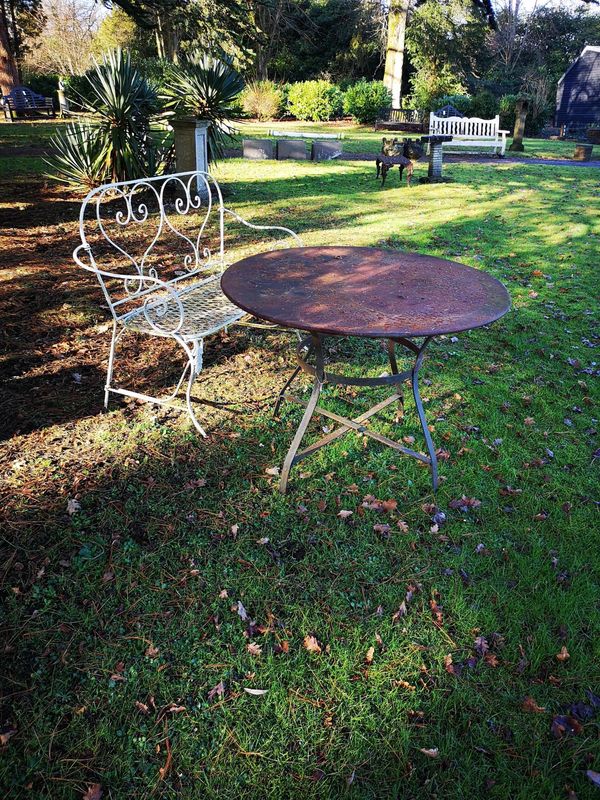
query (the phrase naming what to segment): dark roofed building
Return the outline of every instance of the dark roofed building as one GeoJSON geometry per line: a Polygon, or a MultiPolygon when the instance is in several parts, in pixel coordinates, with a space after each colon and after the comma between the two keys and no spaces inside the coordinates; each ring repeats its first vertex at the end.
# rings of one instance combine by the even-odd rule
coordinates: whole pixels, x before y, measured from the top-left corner
{"type": "Polygon", "coordinates": [[[579,57],[575,60],[559,80],[557,89],[555,125],[570,128],[584,128],[591,124],[600,122],[600,46],[586,46],[579,57]]]}

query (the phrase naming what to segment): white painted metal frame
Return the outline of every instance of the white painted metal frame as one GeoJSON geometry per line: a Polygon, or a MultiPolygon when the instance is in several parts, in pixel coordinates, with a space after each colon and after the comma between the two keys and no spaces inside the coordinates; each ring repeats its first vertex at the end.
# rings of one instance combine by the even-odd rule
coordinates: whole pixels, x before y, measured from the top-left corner
{"type": "Polygon", "coordinates": [[[489,121],[480,118],[452,117],[438,117],[431,111],[429,125],[429,135],[449,135],[453,137],[452,141],[443,144],[443,149],[464,148],[469,148],[475,151],[490,149],[491,153],[500,156],[504,156],[506,148],[506,137],[509,131],[501,130],[499,115],[489,121]]]}
{"type": "Polygon", "coordinates": [[[191,393],[194,380],[201,370],[205,338],[241,320],[247,314],[227,299],[220,289],[220,276],[228,265],[225,255],[224,239],[226,218],[230,218],[253,230],[282,233],[286,238],[275,243],[273,249],[281,245],[302,246],[302,240],[287,227],[251,224],[224,205],[221,190],[216,180],[207,172],[196,171],[102,185],[89,192],[82,204],[80,215],[80,234],[82,243],[73,251],[73,258],[78,265],[96,275],[113,318],[112,334],[105,391],[105,408],[111,393],[135,398],[161,405],[172,405],[186,378],[185,407],[193,423],[202,436],[207,436],[192,410],[191,393]],[[117,344],[127,329],[171,339],[183,349],[187,362],[175,389],[169,396],[160,398],[117,386],[112,383],[117,344]],[[186,251],[176,277],[166,280],[160,278],[157,269],[148,262],[163,233],[180,238],[186,251]],[[145,224],[151,227],[151,234],[141,258],[130,253],[107,230],[109,223],[119,229],[145,224]],[[100,244],[127,265],[127,271],[104,269],[98,265],[100,244]],[[191,213],[199,213],[201,221],[195,239],[178,229],[177,220],[191,213]],[[218,228],[218,246],[214,252],[201,241],[214,214],[218,228]],[[115,200],[122,205],[112,219],[102,215],[109,200],[115,200]],[[165,194],[178,193],[174,203],[165,202],[165,194]],[[156,204],[156,214],[149,211],[156,204]]]}

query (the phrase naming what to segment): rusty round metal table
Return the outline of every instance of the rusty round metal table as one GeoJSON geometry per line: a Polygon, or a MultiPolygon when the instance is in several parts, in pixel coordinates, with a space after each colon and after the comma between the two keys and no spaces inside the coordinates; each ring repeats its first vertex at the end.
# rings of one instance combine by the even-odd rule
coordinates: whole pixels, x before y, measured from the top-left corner
{"type": "Polygon", "coordinates": [[[419,254],[364,247],[307,247],[273,251],[249,257],[230,266],[223,274],[221,283],[224,294],[237,305],[255,316],[284,327],[308,332],[297,348],[298,366],[282,390],[276,405],[276,414],[284,398],[306,405],[304,415],[285,459],[281,474],[280,491],[286,492],[291,466],[352,429],[431,465],[434,492],[438,483],[437,459],[419,393],[418,374],[427,345],[437,335],[456,333],[489,324],[503,316],[510,308],[509,294],[501,283],[486,273],[459,263],[419,254]],[[375,378],[354,378],[325,371],[322,339],[326,336],[386,339],[392,374],[375,378]],[[409,379],[429,457],[367,428],[365,421],[393,402],[402,401],[400,384],[409,379]],[[370,386],[399,386],[392,395],[354,419],[348,419],[318,406],[321,389],[327,383],[337,385],[370,386]],[[333,419],[341,426],[300,452],[299,448],[313,413],[333,419]],[[307,403],[287,393],[301,369],[315,378],[311,396],[307,403]],[[395,345],[402,345],[414,354],[415,360],[410,369],[399,373],[395,353],[395,345]],[[316,362],[314,366],[307,361],[313,354],[316,362]],[[412,340],[422,338],[420,345],[412,340]]]}

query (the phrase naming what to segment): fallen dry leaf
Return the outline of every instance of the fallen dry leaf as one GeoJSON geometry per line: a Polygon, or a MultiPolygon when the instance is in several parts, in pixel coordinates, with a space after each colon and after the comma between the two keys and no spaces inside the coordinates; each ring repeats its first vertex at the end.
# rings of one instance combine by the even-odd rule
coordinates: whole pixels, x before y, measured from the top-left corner
{"type": "Polygon", "coordinates": [[[523,701],[522,705],[522,709],[527,712],[534,713],[543,713],[546,711],[545,707],[539,706],[533,698],[527,695],[523,701]]]}
{"type": "Polygon", "coordinates": [[[342,509],[338,512],[337,516],[343,519],[346,519],[353,515],[352,511],[342,509]]]}
{"type": "Polygon", "coordinates": [[[245,687],[243,687],[243,690],[248,694],[252,696],[260,696],[264,695],[269,691],[266,689],[257,689],[245,687]]]}
{"type": "Polygon", "coordinates": [[[365,663],[369,665],[372,664],[374,657],[375,650],[374,646],[371,646],[368,650],[365,657],[365,663]]]}
{"type": "Polygon", "coordinates": [[[427,756],[431,758],[437,758],[439,754],[439,750],[436,746],[436,748],[429,748],[431,749],[423,748],[419,748],[419,752],[420,752],[427,756]]]}
{"type": "Polygon", "coordinates": [[[18,732],[13,728],[0,734],[0,744],[3,748],[7,745],[10,738],[18,732]]]}
{"type": "Polygon", "coordinates": [[[247,650],[251,655],[256,656],[260,656],[262,653],[262,647],[254,642],[247,643],[247,650]]]}
{"type": "Polygon", "coordinates": [[[81,508],[79,501],[73,498],[69,498],[67,505],[67,513],[72,516],[78,512],[81,508]]]}
{"type": "Polygon", "coordinates": [[[152,644],[150,644],[147,648],[145,652],[145,655],[151,658],[155,658],[157,657],[159,653],[159,649],[152,644]]]}
{"type": "Polygon", "coordinates": [[[566,647],[565,648],[564,644],[559,653],[556,654],[556,659],[560,662],[564,662],[570,658],[570,655],[566,647]]]}
{"type": "Polygon", "coordinates": [[[322,649],[317,640],[313,635],[306,635],[304,639],[303,644],[305,649],[310,652],[321,653],[322,649]]]}
{"type": "Polygon", "coordinates": [[[278,467],[270,467],[272,468],[267,468],[265,471],[267,475],[274,476],[278,476],[280,472],[280,468],[278,467]]]}
{"type": "Polygon", "coordinates": [[[583,729],[583,727],[578,720],[571,716],[567,715],[558,715],[553,717],[551,725],[551,732],[555,738],[560,739],[566,736],[579,734],[583,729]]]}
{"type": "Polygon", "coordinates": [[[400,519],[397,523],[397,527],[404,533],[408,533],[409,529],[409,528],[408,524],[404,521],[400,519]]]}
{"type": "Polygon", "coordinates": [[[289,642],[286,640],[284,640],[274,646],[274,654],[287,654],[289,651],[289,642]]]}
{"type": "Polygon", "coordinates": [[[103,793],[101,784],[95,783],[88,786],[86,792],[82,795],[82,800],[101,800],[103,793]]]}
{"type": "Polygon", "coordinates": [[[136,708],[142,713],[147,715],[148,713],[149,715],[149,706],[139,701],[136,701],[135,704],[136,708]]]}
{"type": "Polygon", "coordinates": [[[535,419],[532,417],[526,417],[523,421],[526,426],[533,426],[535,423],[535,419]]]}
{"type": "Polygon", "coordinates": [[[249,617],[246,610],[241,601],[238,601],[236,607],[234,608],[243,622],[247,621],[249,617]]]}
{"type": "Polygon", "coordinates": [[[223,698],[225,691],[225,685],[222,680],[217,684],[209,691],[207,696],[209,701],[212,701],[216,697],[223,698]]]}

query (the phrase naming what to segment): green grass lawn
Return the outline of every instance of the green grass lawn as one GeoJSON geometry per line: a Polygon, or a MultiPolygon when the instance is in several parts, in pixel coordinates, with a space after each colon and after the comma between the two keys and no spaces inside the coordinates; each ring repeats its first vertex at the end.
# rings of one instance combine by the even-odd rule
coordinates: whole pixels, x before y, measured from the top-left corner
{"type": "MultiPolygon", "coordinates": [[[[600,771],[598,696],[600,692],[598,514],[598,253],[600,204],[597,171],[508,163],[453,163],[446,168],[451,184],[399,186],[396,173],[381,190],[371,163],[250,162],[227,160],[217,170],[230,206],[252,221],[286,224],[309,244],[371,245],[448,257],[487,271],[506,283],[513,310],[491,328],[437,340],[424,362],[422,392],[435,443],[442,449],[441,486],[434,499],[427,468],[352,434],[301,463],[286,497],[279,496],[271,469],[281,464],[301,413],[288,404],[280,422],[271,417],[274,396],[293,367],[293,336],[236,329],[209,341],[196,395],[234,403],[226,407],[199,407],[210,438],[200,440],[185,416],[135,403],[100,409],[109,338],[100,293],[90,277],[76,276],[69,252],[76,243],[76,203],[40,187],[39,200],[58,216],[44,224],[30,214],[38,199],[15,210],[0,202],[9,230],[3,246],[10,259],[2,274],[8,347],[2,370],[15,403],[4,417],[12,435],[3,443],[4,733],[0,780],[6,797],[78,798],[94,783],[110,798],[377,798],[596,798],[587,770],[600,771]],[[463,510],[451,502],[463,496],[480,501],[463,510]],[[15,238],[24,230],[29,237],[21,252],[15,238]],[[378,512],[373,499],[394,501],[378,512]]],[[[377,375],[386,368],[385,352],[377,343],[341,341],[328,354],[338,369],[377,375]]],[[[170,349],[151,342],[144,360],[133,341],[125,367],[131,380],[149,388],[170,364],[170,349]]],[[[323,402],[345,416],[384,396],[380,389],[363,396],[330,388],[323,402]]],[[[410,401],[400,428],[391,407],[375,423],[383,434],[421,438],[410,401]]],[[[315,421],[308,439],[323,434],[315,421]]]]}
{"type": "MultiPolygon", "coordinates": [[[[268,137],[269,131],[329,132],[341,133],[343,140],[343,150],[349,153],[376,153],[381,150],[381,137],[403,135],[394,132],[374,131],[372,126],[362,126],[346,121],[330,123],[317,123],[294,121],[272,122],[263,123],[242,121],[234,123],[238,133],[234,140],[240,147],[242,138],[257,137],[268,137]]],[[[11,123],[0,123],[0,148],[12,146],[40,148],[48,146],[50,138],[58,126],[64,125],[69,120],[41,121],[11,123]]],[[[555,141],[529,138],[524,140],[525,149],[523,153],[506,153],[512,157],[535,158],[572,158],[575,145],[574,141],[555,141]]]]}

